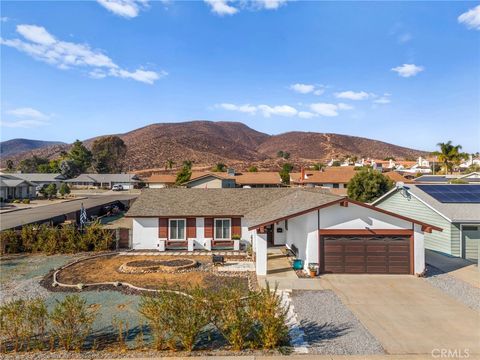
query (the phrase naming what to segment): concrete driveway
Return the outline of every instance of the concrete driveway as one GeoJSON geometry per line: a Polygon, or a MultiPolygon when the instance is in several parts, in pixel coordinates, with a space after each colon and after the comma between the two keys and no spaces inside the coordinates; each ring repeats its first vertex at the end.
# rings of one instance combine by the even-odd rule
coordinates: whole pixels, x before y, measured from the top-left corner
{"type": "Polygon", "coordinates": [[[324,275],[321,280],[322,286],[333,290],[350,309],[369,331],[373,335],[378,339],[387,353],[392,354],[431,354],[436,349],[447,349],[459,351],[464,351],[468,349],[469,354],[480,354],[480,314],[455,300],[429,284],[421,278],[405,275],[324,275]]]}

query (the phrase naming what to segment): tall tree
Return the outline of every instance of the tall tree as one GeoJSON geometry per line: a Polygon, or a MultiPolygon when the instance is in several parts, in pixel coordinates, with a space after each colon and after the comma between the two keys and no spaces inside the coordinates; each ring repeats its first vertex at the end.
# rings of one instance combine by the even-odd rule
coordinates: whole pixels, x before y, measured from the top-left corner
{"type": "Polygon", "coordinates": [[[451,141],[444,143],[439,143],[436,145],[440,147],[440,151],[436,151],[431,154],[437,156],[438,160],[442,165],[445,174],[454,172],[453,171],[454,166],[459,165],[462,160],[468,158],[468,154],[461,152],[462,146],[460,145],[452,145],[451,141]]]}
{"type": "Polygon", "coordinates": [[[25,159],[21,161],[20,162],[17,169],[23,173],[49,172],[48,169],[49,159],[39,157],[35,155],[33,157],[25,159]]]}
{"type": "Polygon", "coordinates": [[[394,182],[380,172],[369,168],[364,168],[355,174],[351,180],[347,183],[347,191],[348,195],[351,199],[363,202],[370,202],[381,196],[390,190],[394,186],[394,182]]]}
{"type": "Polygon", "coordinates": [[[192,161],[186,159],[183,163],[182,169],[177,173],[176,181],[176,185],[180,185],[190,180],[192,172],[192,161]]]}
{"type": "Polygon", "coordinates": [[[290,173],[293,169],[293,165],[289,163],[285,163],[284,165],[283,163],[282,169],[279,173],[281,180],[284,185],[289,185],[290,183],[290,173]]]}
{"type": "Polygon", "coordinates": [[[217,163],[212,169],[213,172],[225,172],[227,169],[226,165],[223,163],[217,163]]]}
{"type": "Polygon", "coordinates": [[[117,136],[105,136],[94,141],[91,152],[92,154],[92,161],[93,169],[98,173],[121,173],[127,150],[127,147],[122,139],[117,136]]]}
{"type": "Polygon", "coordinates": [[[91,165],[92,161],[92,153],[85,147],[81,141],[76,140],[67,155],[67,159],[72,161],[73,165],[71,170],[72,172],[72,176],[77,176],[82,173],[85,173],[91,165]]]}
{"type": "Polygon", "coordinates": [[[14,162],[10,159],[9,158],[6,162],[6,170],[10,172],[14,170],[14,162]]]}
{"type": "Polygon", "coordinates": [[[168,170],[172,170],[173,166],[175,163],[176,162],[172,159],[167,159],[165,163],[165,170],[170,169],[168,170]]]}

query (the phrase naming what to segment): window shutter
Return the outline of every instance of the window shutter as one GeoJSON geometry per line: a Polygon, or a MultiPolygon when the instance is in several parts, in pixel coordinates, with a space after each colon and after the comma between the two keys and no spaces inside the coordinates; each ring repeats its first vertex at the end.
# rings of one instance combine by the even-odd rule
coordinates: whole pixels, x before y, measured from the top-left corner
{"type": "Polygon", "coordinates": [[[213,218],[205,218],[204,221],[204,234],[205,238],[213,238],[213,231],[214,223],[213,218]]]}
{"type": "Polygon", "coordinates": [[[158,234],[159,238],[168,238],[168,218],[159,218],[159,232],[158,234]]]}
{"type": "Polygon", "coordinates": [[[231,233],[233,237],[233,235],[237,235],[241,236],[241,218],[233,218],[231,219],[232,225],[232,231],[231,233]]]}
{"type": "Polygon", "coordinates": [[[196,218],[187,218],[187,238],[196,238],[196,218]]]}

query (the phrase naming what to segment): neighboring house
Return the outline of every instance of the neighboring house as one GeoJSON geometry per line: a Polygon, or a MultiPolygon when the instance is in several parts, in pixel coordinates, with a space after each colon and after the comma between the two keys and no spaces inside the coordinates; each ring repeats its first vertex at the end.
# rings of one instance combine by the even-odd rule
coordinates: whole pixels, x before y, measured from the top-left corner
{"type": "Polygon", "coordinates": [[[15,199],[35,198],[36,194],[36,184],[26,180],[20,178],[14,175],[10,174],[0,174],[0,201],[15,199]]]}
{"type": "Polygon", "coordinates": [[[462,162],[463,163],[458,166],[462,169],[465,169],[473,165],[480,166],[480,158],[476,157],[474,157],[471,153],[469,156],[469,159],[462,162]]]}
{"type": "Polygon", "coordinates": [[[426,184],[419,184],[395,188],[374,202],[374,206],[391,211],[440,227],[444,231],[425,234],[425,248],[450,255],[475,261],[478,260],[478,245],[480,237],[480,185],[452,185],[442,184],[438,185],[426,184]]]}
{"type": "Polygon", "coordinates": [[[424,232],[441,229],[429,224],[332,194],[324,189],[301,188],[239,189],[195,189],[176,188],[172,189],[145,189],[125,216],[133,219],[133,249],[154,249],[160,251],[182,249],[190,251],[198,250],[235,249],[251,244],[255,254],[257,275],[267,275],[267,246],[284,245],[297,252],[297,257],[303,261],[305,270],[310,263],[318,264],[321,273],[364,273],[419,274],[424,272],[424,232]]]}
{"type": "MultiPolygon", "coordinates": [[[[278,172],[235,172],[234,174],[210,172],[192,172],[192,174],[189,182],[182,185],[192,188],[198,187],[203,188],[214,188],[249,187],[254,188],[259,187],[263,188],[270,187],[278,187],[282,186],[281,178],[278,172]]],[[[175,185],[176,175],[174,174],[155,174],[147,178],[146,182],[149,188],[162,188],[175,185]]]]}
{"type": "Polygon", "coordinates": [[[45,185],[55,184],[59,188],[61,184],[66,178],[62,174],[58,173],[15,173],[13,175],[24,180],[32,182],[36,184],[39,189],[45,185]]]}
{"type": "Polygon", "coordinates": [[[413,179],[413,183],[418,183],[445,184],[457,179],[465,181],[469,183],[475,184],[476,183],[480,183],[480,172],[473,172],[466,174],[461,175],[455,174],[457,175],[448,174],[450,175],[423,175],[413,179]]]}
{"type": "Polygon", "coordinates": [[[126,189],[133,189],[135,185],[141,181],[136,174],[126,174],[82,174],[75,178],[64,181],[68,183],[73,187],[78,188],[100,188],[111,189],[115,185],[122,185],[126,189]]]}
{"type": "Polygon", "coordinates": [[[316,171],[312,170],[307,170],[297,173],[290,173],[290,183],[293,185],[304,185],[318,187],[322,187],[338,189],[346,189],[347,184],[356,173],[353,166],[347,167],[330,167],[323,170],[316,171]]]}

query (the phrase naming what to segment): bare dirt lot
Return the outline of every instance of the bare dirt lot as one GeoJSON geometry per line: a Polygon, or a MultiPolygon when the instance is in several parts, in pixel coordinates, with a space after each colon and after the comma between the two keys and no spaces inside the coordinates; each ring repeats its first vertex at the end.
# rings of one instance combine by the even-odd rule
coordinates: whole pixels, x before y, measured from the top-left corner
{"type": "Polygon", "coordinates": [[[189,257],[189,259],[195,260],[200,264],[195,268],[186,272],[169,273],[165,272],[156,272],[136,274],[123,273],[119,271],[120,266],[128,262],[137,261],[142,261],[175,260],[180,258],[177,256],[142,256],[144,255],[134,256],[115,255],[113,256],[103,257],[85,260],[64,269],[58,275],[58,280],[62,283],[75,285],[80,283],[87,284],[105,282],[126,282],[135,286],[153,289],[163,288],[165,287],[185,290],[193,286],[198,286],[209,289],[218,289],[225,286],[239,286],[247,291],[248,287],[248,279],[246,275],[234,274],[234,276],[227,276],[218,274],[213,266],[211,262],[211,258],[207,256],[197,256],[189,257]]]}

